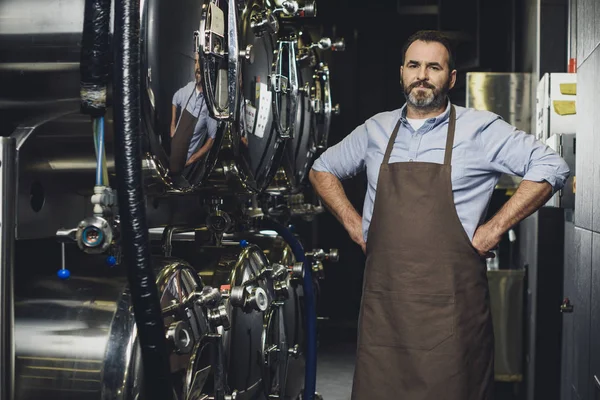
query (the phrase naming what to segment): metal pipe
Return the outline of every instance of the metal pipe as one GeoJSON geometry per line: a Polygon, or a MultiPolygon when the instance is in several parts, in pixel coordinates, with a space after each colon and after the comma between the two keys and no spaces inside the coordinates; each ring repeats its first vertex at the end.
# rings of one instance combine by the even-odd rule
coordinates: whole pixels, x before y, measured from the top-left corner
{"type": "Polygon", "coordinates": [[[172,253],[172,238],[175,233],[182,233],[193,232],[198,228],[192,227],[180,227],[171,225],[166,227],[163,232],[161,241],[162,243],[162,248],[164,252],[164,257],[171,257],[172,253]]]}
{"type": "Polygon", "coordinates": [[[302,398],[305,400],[314,400],[316,392],[317,354],[316,331],[316,309],[311,265],[305,254],[304,250],[300,242],[288,228],[271,219],[265,219],[263,220],[265,229],[271,229],[277,232],[291,247],[297,262],[302,262],[304,267],[303,289],[304,291],[305,311],[306,353],[305,378],[304,393],[302,398]]]}
{"type": "Polygon", "coordinates": [[[174,399],[160,300],[151,261],[142,175],[142,167],[140,91],[140,0],[117,0],[115,10],[115,62],[114,81],[115,163],[117,174],[117,188],[122,232],[123,252],[128,268],[127,273],[141,350],[146,398],[160,400],[174,399]]]}
{"type": "Polygon", "coordinates": [[[1,192],[0,211],[0,400],[12,400],[14,396],[14,340],[13,336],[14,318],[14,282],[13,284],[15,238],[16,192],[16,142],[14,138],[0,137],[0,188],[1,192]]]}

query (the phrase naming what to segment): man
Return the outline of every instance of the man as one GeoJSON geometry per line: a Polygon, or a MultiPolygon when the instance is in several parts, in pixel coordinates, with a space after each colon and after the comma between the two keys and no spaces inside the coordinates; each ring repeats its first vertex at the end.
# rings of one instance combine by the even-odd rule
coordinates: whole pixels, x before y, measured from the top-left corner
{"type": "Polygon", "coordinates": [[[172,115],[170,133],[172,138],[171,151],[171,173],[183,172],[185,176],[195,163],[207,154],[213,146],[217,129],[217,121],[210,117],[202,89],[201,80],[201,73],[198,53],[195,55],[195,81],[190,82],[174,94],[172,102],[172,115]],[[177,113],[179,109],[181,113],[177,121],[177,113]]]}
{"type": "Polygon", "coordinates": [[[468,109],[450,104],[447,94],[457,80],[449,42],[437,31],[421,31],[412,36],[404,47],[404,60],[400,69],[406,102],[401,109],[376,115],[357,128],[341,142],[327,150],[314,164],[309,177],[317,193],[367,255],[363,296],[359,321],[359,339],[352,400],[487,400],[493,397],[493,335],[485,261],[507,230],[542,206],[556,190],[562,188],[569,173],[566,163],[553,151],[530,135],[516,129],[491,112],[468,109]],[[492,219],[482,224],[494,187],[502,173],[522,176],[523,180],[515,194],[492,219]],[[340,180],[354,175],[367,169],[368,185],[362,218],[345,196],[340,180]]]}

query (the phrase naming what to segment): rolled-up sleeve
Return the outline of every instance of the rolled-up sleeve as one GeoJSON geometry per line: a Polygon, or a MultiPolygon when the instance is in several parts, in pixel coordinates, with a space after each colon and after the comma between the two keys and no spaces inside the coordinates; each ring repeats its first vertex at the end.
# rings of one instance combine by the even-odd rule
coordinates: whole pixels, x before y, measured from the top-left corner
{"type": "Polygon", "coordinates": [[[539,141],[532,135],[519,130],[507,123],[495,114],[482,130],[479,135],[484,154],[492,170],[521,177],[525,180],[537,182],[547,181],[552,187],[554,192],[562,189],[570,173],[569,167],[559,154],[543,143],[539,141]]]}
{"type": "Polygon", "coordinates": [[[358,127],[340,142],[326,150],[313,164],[312,169],[316,171],[331,173],[341,180],[355,176],[365,168],[365,158],[368,145],[368,138],[366,126],[364,123],[358,127]]]}
{"type": "Polygon", "coordinates": [[[181,107],[182,101],[181,99],[182,95],[183,88],[182,88],[178,90],[177,90],[173,96],[172,100],[172,104],[177,107],[181,107]]]}

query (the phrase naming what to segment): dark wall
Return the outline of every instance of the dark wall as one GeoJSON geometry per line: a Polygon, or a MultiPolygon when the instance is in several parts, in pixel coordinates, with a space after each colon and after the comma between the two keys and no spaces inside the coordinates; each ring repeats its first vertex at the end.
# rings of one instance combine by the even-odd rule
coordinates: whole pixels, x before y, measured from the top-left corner
{"type": "Polygon", "coordinates": [[[563,348],[564,359],[563,374],[567,379],[563,386],[562,400],[600,398],[600,346],[598,340],[600,333],[600,187],[600,116],[597,105],[600,101],[600,26],[597,22],[600,18],[600,6],[596,0],[576,0],[576,46],[571,47],[577,52],[571,56],[577,58],[577,125],[576,160],[577,182],[573,241],[567,250],[571,256],[566,267],[571,273],[565,275],[565,297],[569,297],[574,308],[572,313],[564,314],[563,320],[566,332],[572,332],[563,348]]]}
{"type": "MultiPolygon", "coordinates": [[[[346,41],[346,51],[342,53],[328,53],[325,57],[330,66],[333,102],[341,105],[341,115],[333,118],[329,142],[330,146],[338,143],[356,127],[375,114],[401,107],[404,103],[400,79],[401,50],[405,41],[412,33],[422,29],[443,29],[452,37],[457,61],[458,83],[450,95],[454,104],[465,105],[465,74],[470,71],[511,72],[518,57],[516,43],[521,41],[521,8],[515,6],[516,1],[466,0],[412,1],[421,7],[411,8],[411,1],[372,0],[368,1],[348,0],[323,0],[318,2],[318,17],[309,23],[324,36],[343,37],[346,41]]],[[[365,258],[359,248],[350,241],[346,232],[330,214],[326,213],[318,217],[315,241],[321,248],[340,248],[340,263],[326,265],[327,278],[322,282],[322,295],[319,312],[321,316],[341,321],[357,319],[358,314],[365,258]]],[[[361,213],[366,187],[366,176],[362,174],[343,183],[348,197],[361,213]]]]}

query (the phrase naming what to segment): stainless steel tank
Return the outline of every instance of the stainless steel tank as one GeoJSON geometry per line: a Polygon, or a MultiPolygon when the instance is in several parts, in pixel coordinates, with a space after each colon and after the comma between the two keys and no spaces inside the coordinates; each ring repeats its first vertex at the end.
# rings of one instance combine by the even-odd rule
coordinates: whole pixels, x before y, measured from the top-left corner
{"type": "MultiPolygon", "coordinates": [[[[36,273],[17,283],[15,305],[16,390],[16,399],[137,399],[143,397],[141,381],[143,376],[130,295],[127,289],[123,266],[107,268],[104,257],[86,255],[68,257],[72,277],[66,281],[59,280],[52,271],[36,273]]],[[[190,366],[198,370],[210,369],[210,364],[193,366],[190,361],[198,357],[193,352],[210,330],[206,311],[196,303],[186,303],[186,299],[202,290],[203,285],[193,269],[184,262],[173,259],[155,258],[153,262],[157,272],[157,281],[165,323],[165,334],[169,343],[172,378],[178,398],[186,398],[193,385],[202,386],[202,382],[193,382],[195,376],[190,366]]],[[[24,257],[17,257],[18,264],[24,257]]],[[[28,265],[17,265],[24,269],[28,265]]]]}
{"type": "MultiPolygon", "coordinates": [[[[194,249],[195,256],[186,255],[194,266],[205,283],[222,291],[227,299],[225,304],[231,325],[230,331],[224,332],[224,366],[227,377],[227,388],[246,399],[270,395],[269,388],[265,387],[265,353],[272,344],[270,337],[266,342],[263,334],[275,297],[272,286],[265,272],[269,265],[263,253],[258,247],[251,245],[244,248],[237,246],[213,247],[202,247],[194,249]]],[[[179,254],[186,242],[174,242],[173,247],[173,254],[179,254]]],[[[193,242],[188,242],[187,251],[193,246],[193,242]]]]}
{"type": "Polygon", "coordinates": [[[295,266],[296,270],[287,275],[285,282],[288,293],[287,297],[282,307],[288,353],[287,357],[283,357],[278,361],[285,366],[286,375],[284,399],[297,399],[304,386],[305,366],[305,338],[304,321],[305,315],[303,311],[304,303],[304,294],[301,275],[297,270],[296,261],[292,250],[288,243],[281,237],[271,232],[240,232],[225,235],[224,243],[237,243],[244,240],[257,245],[263,252],[271,264],[280,264],[292,271],[295,266]]]}
{"type": "MultiPolygon", "coordinates": [[[[291,371],[288,367],[288,357],[301,352],[295,347],[289,345],[287,337],[286,314],[288,307],[299,306],[295,303],[290,303],[289,272],[285,266],[273,266],[259,247],[253,244],[244,245],[241,241],[232,241],[230,235],[222,247],[198,245],[193,234],[173,234],[173,241],[170,247],[172,254],[189,260],[202,278],[203,283],[221,290],[231,325],[230,330],[224,333],[224,367],[227,377],[227,387],[244,398],[263,398],[274,395],[279,396],[288,391],[286,382],[290,380],[290,373],[297,374],[291,381],[297,386],[303,383],[303,372],[299,369],[291,371]]],[[[294,397],[301,389],[296,387],[294,397]]],[[[296,308],[296,312],[300,314],[300,309],[296,308]]]]}
{"type": "Polygon", "coordinates": [[[266,0],[250,0],[240,5],[241,12],[238,17],[239,47],[249,55],[242,60],[240,69],[239,90],[239,103],[234,120],[229,122],[229,137],[223,148],[219,167],[223,177],[233,177],[240,182],[240,190],[261,191],[267,187],[279,167],[284,150],[285,134],[281,131],[276,114],[281,113],[285,106],[278,102],[277,89],[281,81],[272,80],[276,71],[277,57],[284,55],[278,52],[279,46],[279,21],[271,11],[266,0]]]}
{"type": "Polygon", "coordinates": [[[286,145],[286,149],[283,159],[282,165],[287,182],[277,182],[275,191],[281,192],[284,185],[288,185],[288,191],[292,193],[300,191],[307,182],[308,174],[317,152],[317,113],[322,103],[320,91],[317,91],[315,69],[318,61],[316,52],[310,48],[312,41],[309,34],[305,31],[298,30],[298,74],[300,90],[300,95],[296,117],[294,135],[286,145]]]}
{"type": "MultiPolygon", "coordinates": [[[[7,0],[0,3],[2,22],[0,26],[0,115],[0,134],[7,136],[19,127],[21,131],[31,126],[30,120],[47,118],[50,122],[60,117],[67,108],[77,114],[79,107],[79,68],[84,9],[84,2],[80,0],[51,0],[41,3],[31,0],[7,0]]],[[[189,160],[186,153],[196,142],[190,141],[195,124],[189,120],[187,125],[181,119],[183,107],[177,107],[173,118],[173,100],[177,91],[196,80],[196,65],[194,43],[194,35],[199,26],[203,2],[188,0],[173,2],[165,0],[142,0],[141,27],[142,52],[141,67],[142,95],[140,99],[143,115],[144,151],[149,154],[148,163],[163,180],[168,190],[188,192],[203,185],[215,162],[226,126],[222,123],[218,123],[214,144],[203,157],[187,166],[183,172],[174,173],[174,163],[182,164],[189,160]],[[172,121],[182,133],[177,141],[171,134],[172,121]]],[[[93,136],[89,119],[71,119],[70,128],[93,136]]],[[[196,149],[200,149],[207,141],[200,137],[196,149]]],[[[109,106],[111,102],[111,84],[108,88],[109,106]]],[[[110,128],[107,124],[106,134],[111,135],[110,128]]],[[[112,154],[112,148],[107,145],[107,151],[112,154]]]]}

